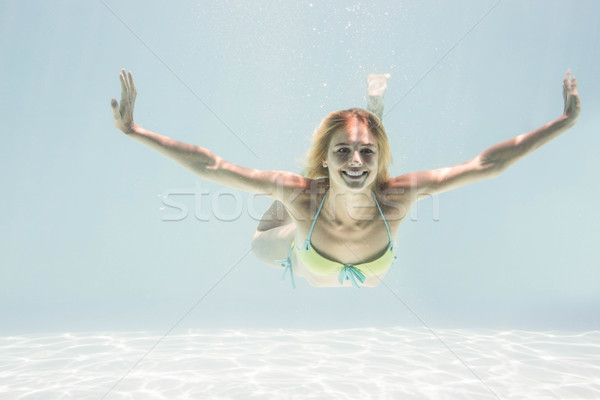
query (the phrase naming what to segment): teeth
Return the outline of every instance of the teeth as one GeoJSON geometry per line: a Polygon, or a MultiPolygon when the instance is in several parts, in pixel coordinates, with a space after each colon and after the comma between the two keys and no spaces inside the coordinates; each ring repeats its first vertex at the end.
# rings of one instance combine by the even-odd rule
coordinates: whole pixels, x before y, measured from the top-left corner
{"type": "Polygon", "coordinates": [[[359,171],[361,172],[357,171],[356,172],[350,171],[344,171],[350,176],[360,176],[365,172],[363,171],[359,171]]]}

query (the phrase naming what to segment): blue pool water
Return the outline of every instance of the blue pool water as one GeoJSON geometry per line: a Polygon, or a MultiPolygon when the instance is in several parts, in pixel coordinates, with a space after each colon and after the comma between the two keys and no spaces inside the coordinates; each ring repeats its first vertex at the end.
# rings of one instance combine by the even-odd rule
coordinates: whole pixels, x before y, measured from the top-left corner
{"type": "Polygon", "coordinates": [[[5,0],[0,3],[0,114],[3,129],[0,161],[2,225],[0,245],[0,398],[164,398],[369,398],[595,398],[599,397],[600,263],[600,218],[597,181],[600,115],[598,70],[600,5],[597,1],[537,0],[442,1],[188,1],[175,3],[136,1],[5,0]],[[544,125],[562,114],[561,83],[568,67],[577,76],[583,108],[576,127],[515,165],[499,177],[419,202],[399,230],[396,265],[377,289],[318,289],[299,279],[296,291],[280,280],[281,271],[261,265],[250,252],[250,239],[269,199],[225,189],[197,177],[113,129],[110,99],[120,95],[118,75],[122,67],[132,71],[137,83],[136,123],[160,133],[208,148],[227,160],[253,168],[299,172],[315,126],[331,111],[365,105],[365,77],[371,72],[390,73],[384,120],[394,157],[391,175],[452,165],[470,159],[489,146],[544,125]]]}

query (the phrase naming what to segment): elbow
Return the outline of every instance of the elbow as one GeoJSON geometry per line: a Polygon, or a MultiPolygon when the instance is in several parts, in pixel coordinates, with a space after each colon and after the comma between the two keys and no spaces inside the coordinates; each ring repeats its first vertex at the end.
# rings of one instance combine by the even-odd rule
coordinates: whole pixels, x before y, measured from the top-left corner
{"type": "Polygon", "coordinates": [[[501,163],[497,162],[487,167],[487,172],[490,178],[494,178],[497,177],[507,170],[509,166],[507,163],[501,163]]]}
{"type": "Polygon", "coordinates": [[[200,159],[195,161],[191,167],[192,171],[201,178],[211,180],[212,176],[222,173],[225,162],[222,158],[212,154],[209,156],[203,157],[200,159]]]}
{"type": "Polygon", "coordinates": [[[494,178],[498,176],[504,172],[510,165],[510,163],[497,160],[489,160],[484,157],[480,157],[479,162],[479,170],[481,174],[485,176],[485,178],[494,178]]]}

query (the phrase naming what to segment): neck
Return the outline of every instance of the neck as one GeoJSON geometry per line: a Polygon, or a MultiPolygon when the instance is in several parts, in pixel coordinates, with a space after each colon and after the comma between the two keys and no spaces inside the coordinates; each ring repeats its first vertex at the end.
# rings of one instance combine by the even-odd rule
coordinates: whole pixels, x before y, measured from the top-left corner
{"type": "Polygon", "coordinates": [[[370,188],[359,191],[354,191],[340,190],[334,187],[330,187],[322,209],[326,213],[327,217],[343,223],[355,223],[359,221],[370,220],[374,215],[378,215],[378,211],[370,188]]]}

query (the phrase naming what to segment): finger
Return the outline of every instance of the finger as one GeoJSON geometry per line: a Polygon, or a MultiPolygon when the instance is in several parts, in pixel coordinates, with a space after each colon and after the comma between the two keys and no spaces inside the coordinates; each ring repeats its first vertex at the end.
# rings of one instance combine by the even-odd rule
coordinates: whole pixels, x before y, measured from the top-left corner
{"type": "Polygon", "coordinates": [[[111,106],[115,120],[117,120],[121,118],[121,115],[119,110],[119,106],[117,100],[114,98],[112,98],[111,101],[111,106]]]}
{"type": "Polygon", "coordinates": [[[129,87],[132,87],[133,85],[133,81],[132,74],[131,72],[127,72],[126,74],[129,87]]]}
{"type": "Polygon", "coordinates": [[[120,74],[120,78],[122,83],[125,87],[126,88],[128,87],[128,83],[126,77],[126,73],[125,69],[122,69],[120,74]]]}
{"type": "Polygon", "coordinates": [[[121,103],[127,101],[128,97],[128,90],[126,80],[124,75],[123,72],[120,74],[121,90],[121,103]]]}
{"type": "Polygon", "coordinates": [[[565,89],[565,90],[569,88],[570,86],[570,76],[571,72],[570,69],[568,69],[563,80],[563,86],[565,89]]]}
{"type": "Polygon", "coordinates": [[[137,96],[137,90],[135,84],[133,80],[132,73],[130,72],[129,71],[128,75],[130,90],[131,90],[133,99],[137,96]]]}

